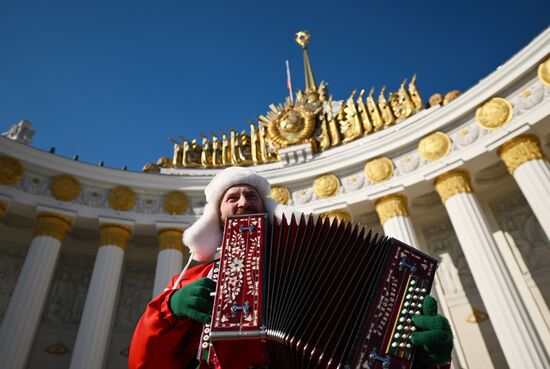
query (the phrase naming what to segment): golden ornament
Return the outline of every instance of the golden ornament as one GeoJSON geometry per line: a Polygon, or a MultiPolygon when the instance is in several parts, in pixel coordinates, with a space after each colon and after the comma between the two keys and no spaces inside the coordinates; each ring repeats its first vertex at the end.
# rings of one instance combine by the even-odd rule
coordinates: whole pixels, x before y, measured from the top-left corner
{"type": "Polygon", "coordinates": [[[0,156],[0,184],[7,185],[12,185],[17,183],[22,177],[23,173],[23,169],[19,161],[13,158],[6,156],[0,156]]]}
{"type": "Polygon", "coordinates": [[[380,157],[382,158],[377,158],[370,161],[365,164],[364,171],[365,175],[368,179],[374,183],[378,183],[388,179],[392,176],[394,171],[394,167],[393,163],[389,158],[385,157],[380,157]]]}
{"type": "Polygon", "coordinates": [[[469,323],[475,324],[480,323],[489,319],[488,314],[482,311],[476,309],[472,309],[472,311],[470,315],[466,317],[466,322],[469,323]]]}
{"type": "Polygon", "coordinates": [[[100,226],[100,247],[108,245],[113,246],[117,246],[125,250],[131,235],[131,230],[129,227],[117,224],[104,224],[100,226]]]}
{"type": "Polygon", "coordinates": [[[56,343],[49,347],[45,349],[47,353],[53,355],[62,355],[66,354],[70,351],[69,350],[66,345],[62,342],[61,341],[57,341],[56,343]]]}
{"type": "Polygon", "coordinates": [[[432,161],[437,160],[448,155],[451,150],[452,145],[450,139],[447,134],[437,131],[425,137],[419,142],[418,149],[420,154],[424,159],[432,161]]]}
{"type": "Polygon", "coordinates": [[[405,217],[409,217],[409,213],[407,207],[407,199],[404,195],[396,194],[385,196],[379,199],[375,203],[375,209],[378,214],[380,221],[382,225],[388,220],[394,217],[401,216],[405,217]]]}
{"type": "Polygon", "coordinates": [[[456,194],[461,193],[469,193],[473,192],[472,188],[470,184],[470,177],[469,173],[465,170],[461,169],[456,169],[445,173],[437,177],[434,183],[435,190],[437,191],[443,203],[445,203],[448,199],[456,194]]]}
{"type": "Polygon", "coordinates": [[[510,174],[513,174],[517,167],[528,161],[538,159],[543,159],[544,155],[540,147],[540,140],[535,135],[520,135],[505,143],[498,149],[498,155],[505,164],[510,174]]]}
{"type": "Polygon", "coordinates": [[[544,62],[539,65],[538,70],[538,77],[543,84],[549,86],[550,86],[550,57],[544,61],[544,62]]]}
{"type": "Polygon", "coordinates": [[[69,229],[71,225],[71,220],[66,216],[54,213],[46,213],[48,212],[38,214],[34,230],[33,237],[44,236],[51,237],[56,239],[62,243],[66,233],[69,229]]]}
{"type": "Polygon", "coordinates": [[[79,181],[70,175],[58,175],[52,179],[50,186],[51,191],[54,198],[58,200],[65,201],[71,201],[77,198],[80,193],[80,189],[81,189],[79,181]]]}
{"type": "Polygon", "coordinates": [[[349,211],[341,209],[337,209],[339,210],[334,210],[323,213],[323,216],[327,217],[330,219],[331,223],[335,220],[339,222],[343,222],[348,223],[351,221],[351,215],[349,211]]]}
{"type": "Polygon", "coordinates": [[[133,190],[126,186],[117,186],[110,191],[108,198],[108,202],[111,208],[115,210],[122,211],[126,211],[131,209],[135,206],[136,200],[136,196],[133,190]]]}
{"type": "Polygon", "coordinates": [[[183,214],[187,210],[189,205],[188,200],[186,196],[183,192],[177,191],[172,191],[165,196],[163,205],[165,213],[172,214],[183,214]]]}
{"type": "Polygon", "coordinates": [[[280,186],[272,186],[271,188],[271,192],[270,197],[278,203],[284,205],[288,204],[288,203],[290,199],[290,195],[289,191],[286,187],[280,186]]]}
{"type": "Polygon", "coordinates": [[[443,100],[443,105],[446,105],[460,96],[461,92],[458,90],[452,90],[446,94],[443,100]]]}
{"type": "Polygon", "coordinates": [[[428,103],[430,108],[431,107],[443,104],[444,98],[442,94],[440,93],[435,93],[430,97],[428,103]]]}
{"type": "Polygon", "coordinates": [[[325,198],[330,197],[336,194],[339,189],[339,180],[335,175],[331,174],[326,174],[315,179],[313,185],[313,189],[316,195],[320,198],[325,198]]]}
{"type": "Polygon", "coordinates": [[[185,248],[184,247],[182,239],[183,233],[183,229],[177,228],[163,228],[157,232],[159,244],[159,250],[170,249],[175,249],[183,252],[185,248]]]}
{"type": "Polygon", "coordinates": [[[510,121],[513,116],[513,107],[506,99],[498,97],[494,97],[479,107],[477,108],[475,117],[478,123],[482,128],[489,130],[497,129],[510,121]]]}

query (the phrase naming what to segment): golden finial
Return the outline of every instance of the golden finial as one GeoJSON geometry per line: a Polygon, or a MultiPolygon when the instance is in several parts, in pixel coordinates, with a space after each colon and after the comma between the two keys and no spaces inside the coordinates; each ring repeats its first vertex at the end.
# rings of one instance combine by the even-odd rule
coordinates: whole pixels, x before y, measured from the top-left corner
{"type": "Polygon", "coordinates": [[[296,33],[295,41],[303,48],[305,49],[307,46],[307,44],[311,36],[310,35],[307,31],[300,31],[296,33]]]}

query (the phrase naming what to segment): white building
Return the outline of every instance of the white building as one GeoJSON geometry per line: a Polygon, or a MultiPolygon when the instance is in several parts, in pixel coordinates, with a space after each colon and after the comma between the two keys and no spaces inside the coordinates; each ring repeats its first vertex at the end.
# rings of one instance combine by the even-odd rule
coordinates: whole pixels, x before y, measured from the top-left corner
{"type": "MultiPolygon", "coordinates": [[[[434,290],[442,312],[449,319],[455,334],[454,368],[550,368],[550,166],[547,160],[550,144],[550,32],[549,28],[503,65],[456,99],[424,109],[414,95],[414,84],[403,90],[374,107],[367,101],[330,102],[314,80],[303,39],[307,88],[295,104],[277,107],[262,121],[265,128],[254,128],[244,144],[236,135],[217,142],[208,141],[201,151],[193,152],[193,143],[176,143],[173,169],[169,161],[160,161],[160,174],[119,171],[74,161],[27,146],[28,140],[17,140],[17,134],[0,138],[0,367],[5,368],[125,368],[132,331],[148,300],[163,288],[170,276],[179,272],[188,255],[181,242],[182,232],[202,213],[204,187],[222,165],[259,163],[253,168],[267,177],[274,187],[272,197],[302,209],[353,220],[382,230],[437,257],[441,262],[434,290]],[[278,150],[279,160],[268,155],[278,150]]],[[[150,165],[147,169],[153,172],[159,167],[150,165]]]]}

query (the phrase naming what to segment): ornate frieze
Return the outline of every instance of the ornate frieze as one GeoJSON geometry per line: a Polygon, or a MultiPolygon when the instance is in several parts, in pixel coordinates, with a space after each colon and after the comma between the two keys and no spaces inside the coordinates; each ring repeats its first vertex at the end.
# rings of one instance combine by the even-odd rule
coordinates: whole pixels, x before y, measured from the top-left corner
{"type": "Polygon", "coordinates": [[[498,151],[498,155],[506,165],[510,174],[513,174],[517,167],[530,160],[539,159],[543,159],[544,155],[541,150],[540,145],[540,140],[535,135],[520,135],[502,145],[498,151]]]}
{"type": "Polygon", "coordinates": [[[470,124],[461,128],[456,132],[452,136],[452,141],[457,143],[461,147],[465,147],[470,145],[478,139],[479,135],[479,128],[477,124],[470,124]]]}
{"type": "Polygon", "coordinates": [[[420,156],[415,152],[410,153],[405,154],[407,155],[402,156],[395,160],[397,169],[401,173],[408,173],[413,171],[419,167],[420,163],[420,156]]]}
{"type": "Polygon", "coordinates": [[[392,194],[378,199],[375,203],[375,209],[378,214],[380,221],[382,225],[388,220],[394,217],[398,216],[409,217],[409,214],[407,206],[407,200],[404,195],[396,194],[392,194]]]}
{"type": "Polygon", "coordinates": [[[81,187],[79,181],[71,175],[67,175],[59,175],[55,177],[51,180],[50,186],[51,192],[53,197],[59,200],[66,201],[70,201],[74,200],[79,196],[81,187]]]}
{"type": "Polygon", "coordinates": [[[164,228],[157,231],[159,246],[159,250],[170,249],[175,249],[184,252],[184,247],[182,239],[183,233],[184,230],[179,228],[164,228]]]}
{"type": "Polygon", "coordinates": [[[470,177],[469,173],[465,170],[459,169],[455,169],[457,170],[452,170],[437,177],[434,183],[434,186],[440,197],[443,203],[444,203],[451,197],[456,194],[461,193],[469,193],[473,192],[472,188],[470,184],[470,177]]]}
{"type": "Polygon", "coordinates": [[[368,179],[374,183],[378,183],[387,180],[392,177],[394,171],[394,167],[393,163],[389,158],[385,157],[381,157],[372,160],[366,163],[364,170],[365,175],[368,179]]]}
{"type": "Polygon", "coordinates": [[[48,190],[49,178],[43,175],[35,173],[25,173],[21,182],[21,188],[26,192],[34,194],[41,195],[45,194],[48,190]]]}
{"type": "Polygon", "coordinates": [[[135,211],[147,214],[154,214],[160,211],[161,205],[161,198],[157,195],[147,194],[143,194],[138,196],[137,205],[134,211],[135,211]]]}
{"type": "Polygon", "coordinates": [[[164,211],[169,214],[174,214],[178,215],[186,212],[189,206],[188,200],[186,196],[183,192],[179,191],[173,191],[164,196],[163,207],[164,211]]]}
{"type": "Polygon", "coordinates": [[[420,155],[425,159],[431,161],[437,160],[448,155],[450,153],[452,146],[451,141],[447,134],[438,131],[431,134],[427,136],[420,141],[418,145],[418,150],[420,155]]]}
{"type": "Polygon", "coordinates": [[[11,157],[7,156],[0,156],[0,184],[7,185],[11,185],[15,184],[20,181],[23,175],[23,169],[19,161],[11,157]]]}
{"type": "Polygon", "coordinates": [[[286,187],[282,186],[272,186],[271,189],[270,197],[276,201],[277,203],[285,205],[289,203],[290,199],[290,193],[288,189],[286,187]]]}
{"type": "Polygon", "coordinates": [[[105,207],[107,196],[107,191],[103,189],[90,187],[91,188],[85,188],[82,193],[82,199],[84,204],[88,206],[99,208],[105,207]]]}
{"type": "Polygon", "coordinates": [[[111,208],[115,210],[122,211],[127,211],[131,209],[135,206],[136,202],[136,195],[134,191],[130,188],[126,186],[117,186],[111,190],[108,197],[108,201],[111,208]]]}
{"type": "Polygon", "coordinates": [[[350,175],[343,178],[342,179],[342,184],[344,188],[345,192],[351,192],[356,191],[362,188],[365,184],[365,179],[364,175],[357,173],[350,175]]]}
{"type": "Polygon", "coordinates": [[[475,116],[478,123],[482,128],[489,130],[497,129],[509,122],[513,117],[514,112],[511,104],[506,99],[499,97],[493,97],[477,109],[475,116]]]}
{"type": "Polygon", "coordinates": [[[311,201],[313,197],[313,189],[311,188],[305,188],[303,189],[299,189],[293,192],[292,195],[293,199],[296,204],[305,204],[311,201]]]}
{"type": "Polygon", "coordinates": [[[40,213],[37,217],[33,237],[43,236],[47,236],[52,237],[62,242],[64,238],[66,233],[71,225],[71,219],[63,215],[52,213],[40,213]]]}
{"type": "Polygon", "coordinates": [[[106,245],[111,245],[120,247],[125,250],[132,232],[130,228],[122,225],[116,224],[104,224],[100,226],[100,247],[106,245]]]}

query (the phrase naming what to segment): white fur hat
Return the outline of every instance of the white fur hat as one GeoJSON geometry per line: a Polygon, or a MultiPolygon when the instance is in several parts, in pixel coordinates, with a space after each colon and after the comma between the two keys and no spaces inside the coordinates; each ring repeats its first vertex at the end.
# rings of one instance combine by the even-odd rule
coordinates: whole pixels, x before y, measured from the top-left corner
{"type": "Polygon", "coordinates": [[[253,187],[257,190],[261,197],[265,210],[270,217],[275,216],[280,219],[284,213],[291,214],[290,208],[279,204],[270,198],[271,187],[267,179],[246,168],[240,167],[229,167],[218,173],[205,188],[206,204],[202,216],[190,227],[184,233],[183,238],[183,242],[191,251],[195,260],[202,261],[210,260],[214,258],[217,252],[217,248],[221,246],[222,238],[222,231],[220,225],[220,219],[221,215],[219,209],[221,199],[224,193],[231,187],[241,184],[245,184],[253,187]]]}

